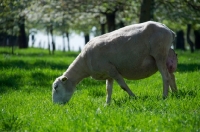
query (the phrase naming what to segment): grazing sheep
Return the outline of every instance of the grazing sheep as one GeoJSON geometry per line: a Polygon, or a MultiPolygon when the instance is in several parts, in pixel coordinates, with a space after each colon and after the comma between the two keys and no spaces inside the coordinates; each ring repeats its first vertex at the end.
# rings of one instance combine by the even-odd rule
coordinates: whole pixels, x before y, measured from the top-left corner
{"type": "Polygon", "coordinates": [[[65,103],[69,101],[75,91],[75,87],[82,79],[90,76],[95,79],[100,80],[106,80],[106,84],[107,94],[106,102],[109,104],[111,100],[112,89],[114,80],[119,84],[121,88],[127,92],[131,96],[135,96],[125,82],[123,78],[131,80],[136,80],[146,78],[152,75],[158,71],[161,73],[163,82],[163,97],[166,98],[168,94],[169,86],[170,86],[173,92],[177,91],[174,74],[172,73],[176,70],[177,62],[177,58],[175,52],[170,48],[175,38],[175,33],[168,28],[164,25],[157,22],[150,21],[142,23],[131,25],[103,35],[94,38],[89,42],[87,43],[85,47],[82,51],[72,63],[67,70],[63,75],[59,77],[54,81],[52,91],[52,96],[53,102],[58,103],[65,103]]]}

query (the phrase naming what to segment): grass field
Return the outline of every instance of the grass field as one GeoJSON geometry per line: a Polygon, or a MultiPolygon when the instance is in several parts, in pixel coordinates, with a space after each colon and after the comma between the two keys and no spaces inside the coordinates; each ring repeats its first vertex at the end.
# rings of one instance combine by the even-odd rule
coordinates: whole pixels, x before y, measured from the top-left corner
{"type": "Polygon", "coordinates": [[[200,51],[194,53],[177,51],[179,60],[178,68],[175,74],[179,91],[176,95],[170,93],[168,98],[165,100],[162,99],[162,85],[161,76],[158,72],[149,78],[137,81],[132,81],[126,80],[132,91],[137,95],[138,99],[130,99],[126,93],[115,82],[113,92],[112,101],[110,106],[104,106],[106,96],[105,81],[97,81],[90,78],[85,79],[77,85],[77,90],[68,104],[64,105],[56,105],[52,103],[51,96],[51,86],[54,79],[63,73],[79,53],[74,52],[66,53],[58,52],[54,55],[48,55],[48,50],[36,49],[21,50],[16,49],[14,55],[8,54],[11,49],[0,48],[0,131],[16,131],[55,132],[60,132],[64,131],[69,132],[83,132],[87,131],[96,132],[134,132],[147,132],[151,131],[166,132],[200,132],[200,51]]]}

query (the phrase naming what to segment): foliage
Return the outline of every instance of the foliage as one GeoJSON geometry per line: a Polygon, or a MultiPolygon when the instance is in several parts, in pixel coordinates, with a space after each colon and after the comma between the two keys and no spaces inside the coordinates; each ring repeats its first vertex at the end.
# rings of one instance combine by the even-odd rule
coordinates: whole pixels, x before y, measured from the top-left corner
{"type": "Polygon", "coordinates": [[[18,34],[18,24],[21,22],[20,17],[25,16],[29,13],[29,10],[26,10],[30,3],[30,1],[26,0],[4,0],[0,2],[0,33],[3,32],[8,34],[12,34],[12,36],[14,31],[14,34],[18,34]]]}
{"type": "Polygon", "coordinates": [[[114,82],[112,101],[110,106],[104,106],[106,94],[105,85],[105,81],[96,81],[90,78],[84,79],[81,83],[77,85],[77,89],[69,103],[63,106],[52,104],[51,97],[51,85],[55,78],[63,73],[72,61],[74,60],[78,53],[74,52],[70,52],[66,53],[58,52],[53,56],[49,56],[47,50],[38,49],[18,50],[15,51],[15,55],[8,54],[10,49],[0,48],[0,75],[0,89],[0,131],[84,131],[168,131],[200,131],[200,89],[199,85],[200,51],[193,53],[177,51],[179,60],[178,69],[176,73],[177,85],[180,91],[176,94],[169,94],[169,97],[165,100],[162,99],[162,83],[160,74],[158,73],[146,79],[135,81],[126,80],[126,81],[138,98],[136,99],[129,98],[127,94],[114,82]]]}
{"type": "MultiPolygon", "coordinates": [[[[103,0],[99,1],[87,0],[84,1],[80,0],[56,0],[58,1],[50,0],[35,1],[33,0],[2,0],[0,3],[0,32],[17,35],[19,30],[18,25],[21,22],[20,17],[24,16],[26,21],[26,29],[27,31],[32,28],[41,29],[45,30],[52,27],[56,31],[60,34],[63,34],[67,32],[74,32],[74,31],[78,33],[82,32],[89,33],[94,26],[97,30],[97,34],[98,36],[101,29],[100,24],[104,24],[108,22],[106,15],[115,12],[116,16],[115,19],[116,25],[116,29],[120,27],[119,24],[128,25],[134,23],[138,23],[140,15],[141,0],[128,0],[124,1],[118,0],[103,0]]],[[[192,24],[194,29],[199,29],[200,4],[198,0],[188,1],[190,0],[154,0],[154,8],[153,12],[154,16],[153,20],[165,23],[165,24],[170,25],[172,29],[180,30],[180,28],[185,29],[185,24],[192,24]]]]}
{"type": "Polygon", "coordinates": [[[160,0],[155,0],[154,13],[154,19],[157,21],[161,22],[168,23],[168,25],[172,26],[171,24],[173,24],[173,26],[172,28],[177,30],[184,29],[185,29],[187,24],[191,24],[194,25],[199,23],[200,19],[200,2],[197,0],[192,1],[186,0],[164,0],[166,1],[160,0]]]}

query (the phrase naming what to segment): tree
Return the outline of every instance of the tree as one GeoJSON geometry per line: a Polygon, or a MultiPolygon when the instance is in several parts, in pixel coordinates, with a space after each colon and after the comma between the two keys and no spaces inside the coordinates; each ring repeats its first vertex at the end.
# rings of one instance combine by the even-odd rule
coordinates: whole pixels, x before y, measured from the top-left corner
{"type": "MultiPolygon", "coordinates": [[[[112,31],[116,29],[117,26],[121,27],[132,21],[131,17],[134,15],[136,16],[139,14],[129,13],[137,10],[133,5],[139,2],[134,2],[131,0],[129,0],[122,2],[119,0],[106,1],[106,0],[96,2],[96,1],[89,0],[83,1],[79,0],[73,1],[61,0],[55,1],[57,2],[47,0],[32,2],[31,6],[31,10],[34,10],[30,14],[28,21],[32,23],[36,23],[39,25],[44,25],[47,29],[47,34],[51,34],[52,51],[55,44],[53,41],[53,30],[60,30],[63,35],[63,43],[65,46],[65,36],[69,36],[69,31],[83,32],[85,37],[85,42],[89,42],[89,35],[92,27],[96,27],[97,29],[101,29],[102,33],[106,33],[108,31],[112,31]],[[107,25],[107,31],[105,29],[105,25],[107,25]],[[103,21],[99,20],[103,17],[103,21]],[[101,26],[98,24],[101,23],[101,26]]],[[[69,48],[69,42],[68,45],[69,48]]],[[[50,43],[50,38],[49,41],[50,43]]]]}
{"type": "Polygon", "coordinates": [[[28,44],[25,28],[25,16],[20,16],[19,19],[19,25],[18,23],[19,29],[19,39],[18,37],[19,43],[19,48],[28,48],[28,44]]]}
{"type": "Polygon", "coordinates": [[[19,47],[20,48],[27,48],[28,46],[27,38],[25,28],[25,23],[27,14],[29,13],[27,9],[29,7],[30,1],[22,0],[21,1],[17,0],[3,0],[1,3],[1,7],[2,13],[0,15],[0,20],[3,24],[0,24],[1,25],[6,25],[6,29],[4,29],[0,28],[1,33],[2,32],[6,32],[7,34],[11,34],[8,32],[12,31],[13,34],[18,35],[19,39],[18,37],[19,43],[18,41],[19,47]],[[4,24],[5,22],[7,24],[4,24]]]}
{"type": "MultiPolygon", "coordinates": [[[[138,1],[127,0],[125,1],[118,0],[112,1],[102,0],[104,1],[98,1],[96,7],[97,11],[101,14],[99,15],[104,15],[106,19],[107,28],[108,32],[110,32],[116,29],[117,25],[118,25],[122,24],[121,25],[120,27],[124,26],[126,21],[130,19],[130,17],[136,16],[138,14],[134,14],[135,11],[136,13],[138,1]],[[135,6],[136,8],[132,7],[135,6]],[[131,11],[132,13],[130,13],[131,11]],[[117,21],[117,24],[116,23],[117,21]]],[[[104,28],[104,22],[99,22],[101,23],[101,27],[104,28]]],[[[105,30],[103,29],[101,29],[101,30],[103,34],[105,30]]],[[[131,20],[132,22],[132,19],[131,20]]]]}
{"type": "Polygon", "coordinates": [[[185,50],[185,43],[184,38],[184,34],[183,30],[181,30],[176,33],[177,34],[176,41],[176,47],[174,48],[178,49],[185,50]]]}
{"type": "Polygon", "coordinates": [[[36,23],[35,25],[39,27],[40,29],[40,27],[44,28],[45,27],[47,33],[48,41],[48,45],[49,53],[53,55],[56,49],[56,44],[54,38],[54,30],[61,22],[62,24],[62,14],[58,11],[59,5],[58,7],[58,2],[54,1],[44,0],[42,1],[36,1],[32,2],[30,9],[32,11],[29,15],[28,20],[30,23],[36,23]]]}
{"type": "Polygon", "coordinates": [[[154,0],[142,0],[141,5],[140,13],[140,17],[139,21],[140,23],[148,21],[152,19],[153,19],[153,12],[154,0]]]}
{"type": "Polygon", "coordinates": [[[190,36],[191,24],[187,24],[187,41],[190,46],[190,49],[193,54],[194,50],[194,44],[191,40],[189,34],[190,36]]]}
{"type": "Polygon", "coordinates": [[[87,13],[81,13],[81,15],[79,14],[74,15],[76,16],[76,18],[74,22],[71,26],[71,27],[75,32],[79,34],[82,33],[84,34],[85,41],[85,45],[89,40],[90,36],[89,36],[91,32],[92,28],[98,24],[95,20],[94,22],[95,14],[87,13]]]}
{"type": "MultiPolygon", "coordinates": [[[[19,35],[20,47],[27,47],[26,30],[31,27],[35,26],[39,28],[46,29],[49,39],[49,50],[52,49],[53,54],[56,46],[54,38],[54,34],[61,34],[63,37],[63,51],[67,50],[66,49],[66,37],[69,43],[69,33],[74,32],[79,33],[84,32],[85,42],[89,42],[89,34],[94,26],[97,30],[96,35],[104,34],[104,33],[112,31],[116,29],[133,23],[144,22],[149,20],[153,20],[158,21],[164,23],[174,30],[177,31],[182,30],[186,31],[187,25],[191,25],[187,33],[188,39],[192,30],[198,31],[199,27],[194,29],[195,25],[198,25],[198,21],[200,21],[200,1],[176,0],[177,1],[171,0],[128,0],[124,1],[118,0],[103,0],[99,1],[87,0],[81,1],[83,0],[59,0],[55,1],[47,0],[37,1],[29,0],[31,1],[21,0],[3,0],[3,2],[0,6],[0,33],[13,34],[19,35]]],[[[198,32],[195,32],[195,42],[198,41],[198,32]]],[[[71,49],[68,42],[68,50],[71,49]]],[[[192,42],[192,40],[186,42],[192,42]]]]}
{"type": "Polygon", "coordinates": [[[87,0],[86,1],[78,0],[81,4],[81,7],[78,8],[80,12],[83,12],[79,15],[86,13],[93,16],[92,21],[98,21],[98,23],[99,25],[95,24],[96,27],[101,31],[100,34],[103,34],[107,32],[111,32],[121,26],[117,26],[119,25],[125,25],[129,24],[134,21],[135,23],[137,19],[133,20],[132,18],[136,18],[137,15],[138,17],[139,0],[131,1],[133,0],[120,1],[122,0],[109,0],[111,1],[103,0],[99,1],[87,0]]]}
{"type": "Polygon", "coordinates": [[[198,49],[199,51],[200,47],[200,30],[194,30],[195,42],[195,49],[198,49]]]}
{"type": "MultiPolygon", "coordinates": [[[[200,20],[200,1],[179,0],[174,1],[172,0],[164,0],[166,1],[159,0],[155,0],[154,16],[155,16],[154,20],[159,21],[165,23],[167,22],[169,26],[170,27],[175,30],[177,31],[181,29],[188,30],[186,31],[187,41],[190,46],[191,52],[193,52],[194,51],[192,42],[189,36],[190,36],[190,31],[194,25],[198,24],[200,20]],[[175,27],[173,23],[177,23],[175,25],[175,27]]],[[[184,47],[183,49],[185,49],[184,47]]]]}

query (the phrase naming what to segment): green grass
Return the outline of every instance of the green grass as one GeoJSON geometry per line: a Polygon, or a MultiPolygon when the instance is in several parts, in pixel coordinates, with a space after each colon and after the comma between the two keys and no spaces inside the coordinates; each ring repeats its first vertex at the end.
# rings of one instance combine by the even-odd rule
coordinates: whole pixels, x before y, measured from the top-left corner
{"type": "Polygon", "coordinates": [[[178,68],[175,74],[177,83],[179,90],[178,94],[174,95],[170,93],[168,98],[165,100],[162,99],[162,83],[160,74],[157,73],[149,78],[137,81],[125,80],[132,90],[138,97],[137,99],[131,99],[115,82],[114,85],[111,106],[104,106],[106,96],[105,81],[97,81],[90,78],[85,79],[77,85],[77,90],[68,104],[64,105],[56,105],[52,103],[51,96],[51,86],[54,79],[63,73],[79,53],[74,52],[66,53],[58,52],[54,55],[48,55],[48,50],[36,49],[21,50],[16,49],[14,55],[8,54],[11,49],[0,48],[0,131],[40,131],[44,132],[49,131],[68,131],[72,132],[83,131],[106,131],[110,132],[117,131],[121,132],[127,131],[134,132],[160,131],[171,132],[187,132],[189,131],[196,132],[200,131],[200,52],[198,51],[193,54],[186,52],[177,51],[179,60],[178,68]]]}

